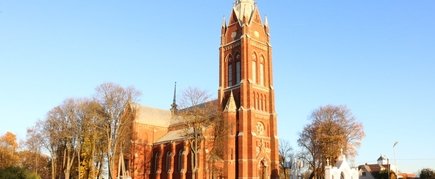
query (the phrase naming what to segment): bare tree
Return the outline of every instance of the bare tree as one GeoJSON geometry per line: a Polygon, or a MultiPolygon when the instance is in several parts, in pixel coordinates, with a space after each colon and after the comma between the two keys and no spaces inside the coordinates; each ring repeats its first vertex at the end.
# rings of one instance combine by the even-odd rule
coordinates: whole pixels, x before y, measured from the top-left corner
{"type": "MultiPolygon", "coordinates": [[[[69,179],[71,176],[71,170],[75,160],[77,156],[76,150],[79,146],[80,130],[80,126],[81,121],[78,117],[79,110],[77,101],[74,99],[66,99],[63,104],[54,108],[49,112],[46,120],[44,126],[44,133],[47,140],[46,145],[52,156],[52,172],[55,172],[56,170],[55,162],[59,159],[59,154],[63,155],[62,162],[62,167],[64,174],[64,178],[69,179]]],[[[56,174],[52,173],[53,177],[56,174]]]]}
{"type": "MultiPolygon", "coordinates": [[[[290,144],[289,141],[281,139],[279,142],[279,153],[280,171],[282,171],[285,179],[286,179],[288,175],[287,170],[288,166],[289,167],[291,166],[286,165],[294,160],[294,158],[293,149],[290,144]]],[[[282,175],[281,177],[283,177],[282,175]]]]}
{"type": "Polygon", "coordinates": [[[358,148],[365,134],[364,133],[362,124],[356,121],[355,117],[351,113],[345,106],[338,106],[326,105],[328,106],[321,107],[313,112],[310,118],[312,122],[306,126],[300,134],[298,141],[299,146],[301,146],[305,153],[303,158],[307,161],[312,172],[310,178],[322,178],[324,173],[324,168],[327,162],[325,161],[329,160],[331,164],[335,164],[340,154],[341,148],[348,157],[354,157],[357,153],[356,149],[358,148]]]}
{"type": "Polygon", "coordinates": [[[79,102],[74,99],[68,99],[60,106],[61,110],[61,115],[60,113],[61,118],[59,120],[61,125],[60,126],[63,130],[61,134],[66,144],[66,148],[64,150],[64,159],[63,161],[65,178],[68,179],[71,177],[71,170],[75,160],[78,156],[76,151],[81,147],[80,144],[82,122],[80,117],[79,119],[79,115],[81,112],[79,106],[79,102]]]}
{"type": "MultiPolygon", "coordinates": [[[[135,115],[135,111],[132,105],[136,100],[139,94],[134,88],[123,88],[118,85],[107,83],[101,85],[96,89],[97,93],[94,99],[67,99],[60,105],[55,107],[47,113],[46,119],[42,121],[38,121],[34,127],[28,130],[28,134],[27,147],[34,153],[38,153],[42,144],[50,153],[51,169],[51,173],[52,179],[59,178],[98,178],[101,176],[105,160],[109,171],[110,179],[114,176],[112,172],[114,167],[114,157],[123,155],[123,149],[128,148],[132,122],[135,115]]],[[[37,158],[34,165],[38,166],[38,160],[37,158]]]]}
{"type": "Polygon", "coordinates": [[[82,150],[89,151],[94,156],[95,144],[96,144],[95,140],[101,140],[101,132],[95,129],[97,128],[98,124],[102,122],[100,113],[101,109],[100,105],[94,100],[88,99],[80,99],[74,101],[72,113],[74,119],[75,128],[74,126],[75,145],[74,149],[77,157],[77,174],[76,178],[80,179],[83,175],[85,178],[90,177],[88,172],[93,172],[94,160],[93,156],[89,158],[89,156],[87,161],[82,160],[87,158],[86,157],[82,159],[82,150]],[[82,163],[89,163],[88,166],[83,166],[82,168],[82,163]],[[90,167],[90,170],[85,170],[86,167],[90,167]]]}
{"type": "Polygon", "coordinates": [[[104,117],[104,122],[102,127],[107,145],[106,148],[107,151],[106,156],[108,171],[109,178],[114,178],[115,156],[119,156],[119,154],[122,150],[121,146],[125,146],[125,142],[130,140],[125,140],[125,138],[131,135],[131,127],[134,117],[134,110],[132,104],[136,102],[137,99],[140,94],[136,89],[132,88],[124,88],[118,85],[111,83],[105,83],[96,88],[97,95],[96,93],[95,99],[101,104],[102,113],[104,117]]]}
{"type": "MultiPolygon", "coordinates": [[[[31,158],[27,161],[24,162],[32,162],[30,163],[32,164],[27,167],[34,170],[33,171],[37,174],[39,174],[39,169],[42,168],[40,163],[41,163],[40,159],[42,158],[41,150],[43,146],[42,135],[40,129],[40,122],[37,122],[35,125],[27,129],[27,132],[25,144],[29,154],[31,158]]],[[[44,163],[41,165],[44,166],[44,163]]]]}
{"type": "MultiPolygon", "coordinates": [[[[209,162],[210,174],[210,178],[216,178],[223,175],[223,170],[222,166],[218,165],[219,162],[223,162],[224,154],[225,151],[224,148],[228,133],[230,132],[230,126],[223,121],[223,117],[221,112],[216,112],[216,114],[212,121],[211,125],[213,130],[207,134],[206,139],[206,144],[209,144],[205,146],[209,149],[209,153],[206,153],[207,161],[209,162]]],[[[213,109],[219,109],[218,103],[216,102],[213,107],[213,109]]]]}
{"type": "MultiPolygon", "coordinates": [[[[214,134],[222,129],[220,125],[220,116],[218,112],[218,106],[216,101],[210,101],[210,95],[205,91],[201,90],[197,88],[189,88],[185,90],[181,99],[181,104],[180,106],[185,109],[180,110],[178,114],[181,116],[186,126],[185,135],[190,144],[191,160],[190,164],[192,169],[192,178],[196,178],[199,167],[199,154],[201,150],[205,147],[206,133],[207,128],[211,125],[215,126],[214,134]]],[[[216,147],[212,152],[212,154],[218,154],[219,152],[216,147]]],[[[214,160],[216,156],[209,158],[214,160]]],[[[213,137],[212,141],[213,140],[218,138],[213,137]]]]}
{"type": "Polygon", "coordinates": [[[62,129],[59,127],[60,125],[59,119],[61,118],[61,109],[59,106],[54,108],[48,112],[47,117],[44,121],[40,121],[41,124],[38,126],[42,126],[41,132],[42,140],[44,147],[50,152],[51,162],[51,178],[53,179],[57,178],[58,174],[58,168],[59,168],[58,164],[59,156],[64,145],[62,140],[62,136],[58,134],[62,134],[62,129]]]}
{"type": "Polygon", "coordinates": [[[77,149],[78,154],[80,154],[79,159],[84,164],[78,164],[79,175],[83,175],[83,178],[98,178],[100,172],[96,169],[100,168],[97,166],[103,162],[105,150],[105,141],[103,137],[101,127],[103,123],[103,117],[101,114],[102,110],[100,104],[93,100],[86,99],[80,103],[80,107],[82,111],[79,118],[82,118],[81,143],[81,147],[77,149]]]}

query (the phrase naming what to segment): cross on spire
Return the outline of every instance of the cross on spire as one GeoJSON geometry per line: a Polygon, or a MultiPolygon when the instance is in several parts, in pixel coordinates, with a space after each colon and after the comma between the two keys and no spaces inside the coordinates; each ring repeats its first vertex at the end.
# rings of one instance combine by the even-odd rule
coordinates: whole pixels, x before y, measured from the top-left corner
{"type": "Polygon", "coordinates": [[[235,0],[235,4],[246,3],[250,3],[254,4],[255,2],[255,0],[235,0]]]}

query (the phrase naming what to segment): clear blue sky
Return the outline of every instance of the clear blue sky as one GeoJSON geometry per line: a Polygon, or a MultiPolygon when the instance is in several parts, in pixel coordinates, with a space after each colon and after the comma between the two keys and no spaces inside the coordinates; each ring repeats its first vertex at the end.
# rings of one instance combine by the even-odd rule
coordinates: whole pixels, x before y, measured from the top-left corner
{"type": "MultiPolygon", "coordinates": [[[[356,164],[374,163],[381,153],[393,159],[393,142],[400,141],[396,148],[396,158],[400,169],[412,172],[424,167],[435,167],[435,0],[367,0],[363,1],[335,0],[279,0],[275,1],[257,0],[262,16],[268,16],[271,29],[273,52],[274,78],[280,138],[288,140],[297,148],[297,138],[311,112],[320,106],[328,104],[347,105],[360,122],[364,124],[366,135],[356,159],[356,164]]],[[[13,130],[20,139],[24,139],[26,129],[39,119],[43,119],[48,111],[68,97],[88,97],[93,95],[95,87],[104,82],[112,82],[127,86],[133,86],[143,92],[140,102],[145,105],[168,109],[172,99],[173,82],[177,81],[180,89],[192,86],[204,89],[216,96],[218,84],[218,55],[220,28],[223,16],[228,17],[234,0],[218,1],[193,0],[189,1],[160,1],[46,0],[36,1],[0,0],[0,133],[13,130]]]]}

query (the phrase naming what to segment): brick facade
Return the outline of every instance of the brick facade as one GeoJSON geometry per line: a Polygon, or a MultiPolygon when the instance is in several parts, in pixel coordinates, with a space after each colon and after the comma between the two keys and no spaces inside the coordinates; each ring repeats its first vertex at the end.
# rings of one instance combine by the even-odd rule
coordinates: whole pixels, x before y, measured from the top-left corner
{"type": "MultiPolygon", "coordinates": [[[[201,150],[199,154],[199,169],[197,173],[197,178],[278,178],[279,168],[277,128],[277,120],[275,111],[274,92],[272,72],[272,49],[270,43],[269,27],[266,18],[263,23],[254,0],[236,0],[229,21],[222,24],[221,35],[221,43],[219,53],[219,85],[217,102],[223,113],[223,123],[229,130],[225,135],[223,157],[213,163],[207,154],[214,143],[206,139],[201,145],[201,150]]],[[[169,111],[157,111],[161,115],[151,115],[156,111],[148,109],[142,112],[149,115],[138,116],[133,128],[135,133],[132,144],[130,156],[126,157],[129,161],[128,171],[133,178],[163,178],[168,179],[177,178],[192,178],[190,145],[180,134],[184,126],[177,122],[177,117],[169,111]],[[158,124],[154,124],[154,120],[159,120],[158,124]]],[[[212,131],[213,125],[205,130],[212,131]]]]}
{"type": "Polygon", "coordinates": [[[218,95],[218,99],[223,107],[233,97],[236,104],[236,110],[226,112],[226,121],[230,124],[234,124],[236,127],[228,137],[228,142],[225,159],[225,175],[229,178],[278,178],[279,169],[277,128],[277,122],[274,103],[274,93],[272,73],[272,49],[270,43],[269,27],[266,19],[262,22],[258,9],[254,3],[250,4],[253,1],[241,0],[234,7],[228,23],[223,23],[221,33],[220,62],[220,77],[218,95]]]}

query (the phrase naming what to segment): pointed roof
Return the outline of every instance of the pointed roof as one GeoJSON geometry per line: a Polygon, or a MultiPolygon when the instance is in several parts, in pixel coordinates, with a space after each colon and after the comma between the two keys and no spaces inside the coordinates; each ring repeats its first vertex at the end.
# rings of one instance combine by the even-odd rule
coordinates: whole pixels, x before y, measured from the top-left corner
{"type": "Polygon", "coordinates": [[[265,16],[265,19],[264,26],[268,27],[269,25],[267,16],[265,16]]]}
{"type": "Polygon", "coordinates": [[[227,112],[235,112],[237,111],[237,107],[234,99],[233,93],[231,90],[230,96],[225,107],[224,111],[227,112]]]}
{"type": "Polygon", "coordinates": [[[168,110],[161,109],[150,107],[139,105],[135,105],[136,111],[135,123],[138,124],[149,125],[161,127],[169,127],[172,121],[172,116],[170,111],[168,110]]]}
{"type": "Polygon", "coordinates": [[[348,164],[346,159],[346,155],[343,153],[343,149],[341,147],[340,151],[341,153],[336,164],[336,167],[339,168],[343,169],[344,168],[350,168],[348,164]]]}
{"type": "Polygon", "coordinates": [[[223,17],[222,26],[222,28],[226,28],[227,26],[225,17],[223,17]]]}
{"type": "Polygon", "coordinates": [[[379,158],[377,159],[378,163],[379,161],[383,161],[386,160],[386,157],[381,154],[379,158]]]}
{"type": "Polygon", "coordinates": [[[236,0],[235,3],[234,8],[233,8],[238,20],[241,21],[243,21],[243,17],[246,17],[247,20],[250,20],[255,9],[255,0],[236,0]]]}
{"type": "Polygon", "coordinates": [[[178,109],[177,108],[178,105],[176,103],[176,87],[177,83],[175,82],[174,90],[173,103],[171,105],[171,110],[174,114],[178,109]]]}

